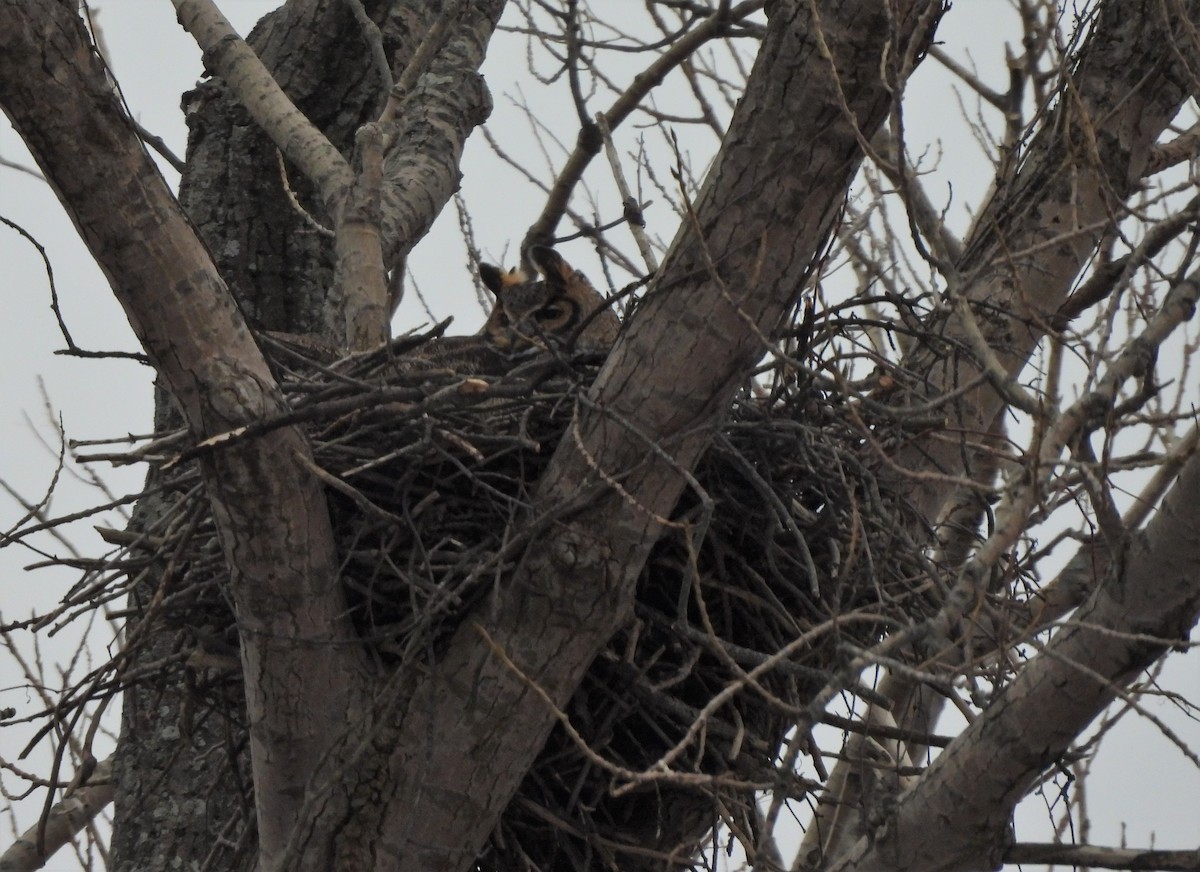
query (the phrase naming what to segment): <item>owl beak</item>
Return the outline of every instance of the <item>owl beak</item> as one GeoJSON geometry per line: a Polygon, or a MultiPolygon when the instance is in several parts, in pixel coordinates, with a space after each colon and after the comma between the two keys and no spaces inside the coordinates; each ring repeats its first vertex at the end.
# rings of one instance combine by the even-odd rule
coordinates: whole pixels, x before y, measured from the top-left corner
{"type": "Polygon", "coordinates": [[[509,344],[514,345],[518,344],[518,340],[525,345],[531,347],[544,349],[547,347],[544,337],[536,326],[532,324],[526,324],[523,320],[512,327],[512,337],[509,344]]]}

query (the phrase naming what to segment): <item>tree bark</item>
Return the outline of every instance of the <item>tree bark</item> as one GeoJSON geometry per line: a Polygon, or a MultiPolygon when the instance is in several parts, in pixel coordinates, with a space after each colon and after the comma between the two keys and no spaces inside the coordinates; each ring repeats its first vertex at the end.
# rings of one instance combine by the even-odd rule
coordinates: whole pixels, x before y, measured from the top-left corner
{"type": "MultiPolygon", "coordinates": [[[[285,410],[287,406],[231,294],[118,104],[78,17],[58,3],[5,4],[6,31],[0,38],[0,100],[107,277],[136,334],[196,438],[213,437],[285,410]]],[[[267,869],[290,831],[315,763],[353,722],[364,690],[362,654],[355,645],[327,646],[315,642],[354,638],[337,578],[337,560],[322,486],[304,466],[310,456],[305,437],[291,427],[208,454],[200,465],[226,559],[239,627],[262,858],[267,869]]]]}
{"type": "MultiPolygon", "coordinates": [[[[107,82],[78,17],[64,5],[48,2],[2,4],[0,99],[112,284],[137,334],[196,438],[218,435],[285,410],[282,398],[239,310],[199,239],[143,150],[107,82]]],[[[357,738],[367,685],[362,653],[345,614],[322,486],[308,473],[308,449],[302,434],[287,427],[259,439],[216,450],[201,463],[231,575],[230,588],[237,609],[256,793],[260,866],[274,869],[300,825],[312,868],[365,868],[357,858],[364,845],[339,845],[340,829],[315,831],[304,817],[306,790],[334,744],[357,738]]],[[[250,834],[243,826],[227,833],[225,814],[238,803],[238,786],[217,781],[205,804],[204,757],[237,755],[239,724],[207,725],[190,736],[200,759],[181,759],[178,744],[187,706],[186,693],[168,679],[163,694],[130,693],[117,772],[134,780],[121,787],[130,803],[118,821],[133,838],[118,844],[116,865],[147,869],[218,863],[223,844],[250,834]],[[225,731],[233,733],[228,752],[207,743],[225,731]]],[[[310,331],[317,324],[327,244],[301,243],[299,255],[284,244],[273,280],[258,281],[261,262],[248,242],[255,234],[237,216],[263,215],[254,206],[261,186],[227,184],[224,201],[201,198],[212,250],[219,251],[260,325],[271,307],[255,305],[266,300],[304,303],[303,310],[278,310],[280,325],[310,331]],[[316,266],[306,281],[291,287],[289,267],[316,266]]],[[[303,62],[337,48],[348,14],[344,4],[291,4],[279,16],[312,16],[285,27],[286,40],[302,42],[309,53],[289,55],[292,70],[308,74],[303,62]]],[[[502,3],[475,4],[451,42],[452,63],[479,62],[502,3]]],[[[437,160],[418,174],[435,194],[407,215],[408,246],[427,227],[454,186],[456,167],[437,160]]],[[[486,93],[479,87],[455,94],[456,105],[478,103],[436,141],[430,136],[408,144],[413,153],[432,146],[460,154],[461,140],[487,110],[486,93]]],[[[275,155],[237,135],[210,138],[193,128],[192,167],[203,166],[194,145],[221,139],[216,156],[244,168],[254,155],[275,155]]],[[[279,222],[260,225],[265,246],[279,252],[279,236],[309,220],[276,190],[279,222]]],[[[356,796],[366,782],[350,774],[330,791],[330,806],[365,806],[356,796]]],[[[422,19],[395,4],[373,10],[389,20],[391,39],[422,19]]],[[[410,104],[418,116],[438,89],[432,85],[410,104]]],[[[197,113],[220,100],[211,90],[195,96],[197,113]]],[[[347,133],[354,125],[342,101],[335,110],[347,133]]],[[[360,108],[373,104],[371,87],[359,85],[360,108]]],[[[261,29],[268,54],[273,27],[261,29]]],[[[184,186],[199,191],[192,174],[184,186]]],[[[162,654],[161,644],[142,649],[162,654]]]]}
{"type": "MultiPolygon", "coordinates": [[[[296,199],[310,211],[302,215],[284,191],[275,148],[220,80],[211,80],[191,94],[189,152],[179,195],[249,315],[259,326],[287,332],[321,334],[327,325],[327,297],[334,276],[333,245],[310,225],[311,219],[328,220],[306,179],[292,167],[286,177],[296,199]]],[[[477,70],[503,6],[502,0],[471,3],[448,35],[447,42],[395,121],[399,144],[387,153],[390,164],[408,165],[408,173],[392,172],[389,183],[417,187],[426,194],[394,224],[403,231],[384,228],[385,247],[403,254],[424,234],[458,183],[457,163],[465,138],[490,108],[490,99],[477,70]]],[[[386,97],[368,51],[368,36],[350,14],[350,4],[339,2],[291,2],[262,20],[247,40],[289,97],[349,160],[356,129],[379,114],[386,97]]],[[[164,741],[145,754],[140,743],[128,743],[130,766],[143,776],[131,782],[126,808],[136,809],[117,831],[117,848],[132,840],[129,851],[117,851],[118,864],[145,870],[172,862],[138,812],[148,807],[171,808],[180,792],[173,777],[159,782],[144,777],[146,772],[174,773],[177,748],[164,741]]],[[[378,26],[383,52],[399,68],[405,68],[442,11],[437,5],[411,0],[365,0],[364,9],[378,26]]],[[[239,841],[237,827],[231,835],[216,832],[226,819],[212,812],[187,817],[199,832],[191,858],[202,864],[215,841],[239,841]]],[[[149,727],[158,723],[163,696],[141,693],[126,715],[149,727]]],[[[213,746],[237,746],[239,729],[233,724],[232,734],[198,735],[199,752],[211,759],[213,746]]],[[[227,778],[208,792],[210,810],[237,809],[237,796],[222,795],[233,779],[227,778]]],[[[189,778],[190,792],[204,794],[203,781],[189,778]]],[[[314,863],[324,857],[315,839],[314,863]]],[[[167,712],[164,731],[178,718],[167,712]]],[[[348,868],[368,868],[347,857],[348,868]]],[[[181,686],[173,693],[186,697],[181,686]]]]}
{"type": "Polygon", "coordinates": [[[695,207],[694,222],[683,227],[636,317],[612,353],[539,488],[534,520],[551,525],[528,549],[515,575],[494,603],[460,628],[446,656],[414,690],[393,757],[394,783],[385,814],[386,844],[400,870],[467,870],[530,765],[555,719],[599,650],[629,614],[635,579],[727,402],[770,343],[768,337],[795,303],[839,213],[839,204],[861,160],[860,137],[868,138],[891,109],[892,90],[911,69],[942,8],[938,2],[879,3],[868,0],[828,4],[817,21],[814,3],[776,3],[763,45],[722,150],[695,207]],[[885,43],[889,46],[886,83],[879,74],[885,43]]]}

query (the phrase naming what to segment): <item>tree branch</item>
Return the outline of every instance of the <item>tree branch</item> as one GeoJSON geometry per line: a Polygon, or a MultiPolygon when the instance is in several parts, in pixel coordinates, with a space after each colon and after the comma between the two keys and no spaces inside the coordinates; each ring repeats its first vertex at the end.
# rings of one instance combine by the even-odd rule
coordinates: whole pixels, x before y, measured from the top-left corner
{"type": "MultiPolygon", "coordinates": [[[[113,288],[151,362],[170,389],[195,438],[204,438],[283,411],[286,406],[232,296],[113,96],[77,16],[54,0],[1,0],[0,13],[0,102],[48,179],[113,288]]],[[[329,518],[320,484],[299,462],[310,450],[297,428],[286,428],[206,457],[201,465],[231,574],[230,587],[237,606],[258,807],[261,852],[265,869],[292,827],[311,772],[332,739],[351,728],[363,682],[357,647],[315,641],[353,639],[340,590],[329,518]]]]}
{"type": "Polygon", "coordinates": [[[350,166],[325,135],[320,132],[290,100],[256,55],[210,0],[172,0],[182,26],[192,35],[203,52],[206,65],[221,77],[234,91],[242,104],[285,156],[299,166],[304,175],[315,184],[330,215],[337,215],[354,178],[350,166]]]}
{"type": "MultiPolygon", "coordinates": [[[[1014,179],[998,179],[999,187],[970,234],[956,269],[963,285],[954,291],[988,314],[983,333],[1011,378],[1016,376],[1062,304],[1102,234],[1123,216],[1124,201],[1138,188],[1155,143],[1189,95],[1193,80],[1174,52],[1196,59],[1190,30],[1200,23],[1200,4],[1192,0],[1178,4],[1182,13],[1168,16],[1160,0],[1106,1],[1059,99],[1030,144],[1014,179]]],[[[901,365],[925,398],[949,393],[979,376],[980,364],[959,351],[940,356],[921,348],[901,365]]],[[[915,441],[896,455],[897,463],[915,471],[932,469],[956,475],[961,468],[962,444],[942,437],[938,435],[915,441]]],[[[953,408],[946,427],[969,434],[986,432],[1004,400],[989,384],[967,392],[953,408]]],[[[930,520],[937,520],[948,496],[947,488],[916,477],[911,484],[914,502],[930,520]]],[[[937,332],[952,340],[961,336],[962,326],[953,315],[937,332]]]]}
{"type": "Polygon", "coordinates": [[[111,757],[97,764],[88,783],[70,792],[51,807],[44,824],[40,821],[16,839],[11,846],[0,855],[0,872],[25,872],[42,868],[48,859],[82,832],[113,799],[114,789],[111,779],[111,757]]]}
{"type": "Polygon", "coordinates": [[[936,2],[879,3],[874,0],[830,3],[821,20],[841,86],[816,41],[809,3],[778,3],[744,97],[688,227],[683,228],[641,310],[616,346],[539,487],[535,515],[555,525],[530,546],[512,580],[456,634],[448,652],[413,693],[392,761],[398,781],[385,813],[386,849],[403,870],[467,870],[554,723],[554,713],[494,653],[474,624],[561,708],[596,655],[630,611],[635,580],[725,406],[769,344],[766,338],[793,306],[840,213],[840,202],[862,158],[858,142],[881,124],[903,82],[848,74],[852,70],[879,70],[887,42],[889,73],[903,60],[916,35],[928,35],[942,7],[936,2]],[[437,773],[437,790],[427,784],[428,773],[437,773]]]}
{"type": "MultiPolygon", "coordinates": [[[[950,287],[959,310],[935,331],[956,340],[954,348],[971,348],[963,339],[969,334],[996,352],[978,359],[957,349],[941,356],[920,347],[901,365],[926,398],[960,391],[945,426],[899,450],[894,460],[906,469],[960,475],[971,452],[969,442],[989,430],[1006,400],[1002,376],[1015,377],[1046,330],[1084,298],[1067,296],[1078,273],[1092,253],[1103,229],[1121,218],[1124,200],[1135,191],[1155,142],[1187,97],[1191,79],[1174,61],[1173,41],[1190,47],[1188,29],[1177,16],[1165,23],[1161,3],[1149,0],[1134,10],[1125,2],[1106,2],[1078,57],[1062,98],[1033,138],[1014,178],[998,180],[998,189],[971,231],[950,287]],[[961,391],[989,365],[1003,365],[987,386],[961,391]],[[978,314],[960,310],[964,301],[980,307],[978,314]],[[963,440],[946,438],[946,430],[964,433],[963,440]],[[1048,236],[1057,242],[1052,247],[1042,244],[1048,236]]],[[[900,725],[920,732],[928,729],[942,703],[909,679],[890,675],[883,686],[895,701],[893,710],[900,725]]],[[[917,506],[935,523],[952,507],[954,489],[945,481],[917,475],[905,485],[917,506]]],[[[1200,4],[1188,2],[1185,10],[1195,20],[1200,4]]],[[[1172,231],[1155,232],[1153,246],[1172,231]]],[[[1089,298],[1104,279],[1088,284],[1089,298]]]]}
{"type": "Polygon", "coordinates": [[[390,100],[384,116],[391,148],[375,135],[367,136],[360,154],[367,177],[357,184],[355,173],[330,141],[293,105],[259,59],[208,0],[174,0],[181,21],[205,51],[205,60],[233,88],[239,99],[280,150],[317,186],[326,209],[333,218],[338,240],[338,272],[329,298],[328,331],[350,349],[363,350],[386,341],[390,310],[384,275],[386,266],[398,263],[427,231],[457,186],[462,148],[468,135],[491,111],[490,93],[477,71],[503,5],[496,1],[473,4],[463,22],[451,11],[442,12],[396,86],[404,88],[403,103],[390,100]],[[444,44],[434,33],[443,34],[453,26],[452,37],[444,44]]]}
{"type": "Polygon", "coordinates": [[[388,133],[393,146],[386,151],[383,169],[382,222],[384,264],[393,269],[423,237],[459,185],[459,165],[467,136],[490,115],[492,108],[491,94],[478,70],[505,3],[500,0],[466,3],[461,20],[454,24],[439,53],[403,97],[402,109],[388,133]]]}
{"type": "MultiPolygon", "coordinates": [[[[671,71],[688,60],[702,45],[727,33],[731,24],[741,20],[763,8],[765,0],[745,0],[732,9],[714,10],[705,21],[676,41],[648,67],[634,78],[631,84],[603,114],[609,130],[614,130],[641,105],[647,94],[661,83],[671,71]]],[[[603,141],[594,128],[586,126],[581,129],[576,146],[551,186],[550,193],[541,213],[528,230],[522,245],[523,249],[531,244],[543,244],[552,237],[575,188],[587,167],[600,151],[603,141]]]]}
{"type": "Polygon", "coordinates": [[[1014,679],[997,700],[938,757],[914,787],[902,797],[888,826],[862,842],[835,868],[839,872],[917,868],[938,872],[995,868],[1004,856],[1003,846],[1012,810],[1038,778],[1066,752],[1075,738],[1137,675],[1188,635],[1200,615],[1200,578],[1194,570],[1200,559],[1200,456],[1193,455],[1143,534],[1132,536],[1122,560],[1112,566],[1106,579],[1075,616],[1014,679]],[[935,829],[940,837],[934,841],[924,836],[935,829]]]}
{"type": "Polygon", "coordinates": [[[1200,868],[1200,849],[1188,850],[1133,849],[1084,845],[1023,843],[1010,846],[1005,852],[1003,862],[1014,864],[1065,865],[1079,867],[1127,870],[1157,870],[1161,872],[1198,872],[1200,868]]]}

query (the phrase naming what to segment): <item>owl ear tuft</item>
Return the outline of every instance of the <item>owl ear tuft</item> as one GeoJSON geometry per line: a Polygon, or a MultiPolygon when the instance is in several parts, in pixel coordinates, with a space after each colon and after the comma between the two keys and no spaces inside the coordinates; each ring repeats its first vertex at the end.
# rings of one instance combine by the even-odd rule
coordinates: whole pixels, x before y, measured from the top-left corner
{"type": "Polygon", "coordinates": [[[504,275],[501,269],[493,265],[481,262],[478,267],[480,277],[485,287],[498,297],[502,294],[505,286],[504,281],[504,275]]]}
{"type": "Polygon", "coordinates": [[[554,249],[541,245],[534,245],[529,248],[528,253],[529,259],[543,276],[554,285],[563,286],[575,271],[567,263],[554,249]]]}
{"type": "Polygon", "coordinates": [[[506,271],[486,263],[479,263],[479,274],[485,286],[499,299],[509,288],[524,283],[528,278],[519,270],[512,270],[506,271]]]}

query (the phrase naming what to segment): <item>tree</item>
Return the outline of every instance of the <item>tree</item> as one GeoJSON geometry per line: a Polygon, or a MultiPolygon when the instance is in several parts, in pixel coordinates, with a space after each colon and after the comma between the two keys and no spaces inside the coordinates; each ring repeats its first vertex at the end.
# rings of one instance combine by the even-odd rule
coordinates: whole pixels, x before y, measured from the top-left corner
{"type": "MultiPolygon", "coordinates": [[[[799,754],[821,758],[810,728],[821,718],[851,731],[793,868],[991,868],[1002,860],[1195,865],[1195,859],[1008,844],[1011,811],[1115,699],[1137,708],[1143,673],[1185,641],[1198,616],[1195,432],[1175,434],[1191,415],[1186,376],[1173,391],[1165,358],[1194,351],[1184,327],[1196,303],[1194,205],[1164,173],[1192,156],[1195,130],[1169,136],[1194,83],[1200,4],[1178,0],[1103,1],[1066,23],[1052,4],[1018,3],[1026,34],[1006,92],[992,91],[935,42],[943,5],[929,0],[775,1],[703,4],[647,3],[661,39],[626,34],[622,22],[578,3],[516,7],[549,54],[578,114],[579,140],[556,174],[523,244],[552,242],[589,163],[634,111],[665,125],[676,118],[653,104],[654,89],[674,69],[693,91],[699,120],[720,130],[711,95],[738,100],[703,183],[693,187],[684,153],[674,159],[679,227],[594,381],[552,388],[570,400],[554,452],[524,486],[502,543],[477,565],[500,579],[418,646],[388,653],[355,620],[346,514],[401,520],[329,467],[319,425],[381,404],[399,420],[471,408],[477,425],[518,385],[531,411],[542,383],[463,378],[415,389],[401,364],[382,387],[308,403],[295,385],[352,383],[382,358],[406,259],[454,193],[463,143],[492,107],[479,67],[504,3],[295,2],[270,15],[243,44],[208,1],[174,0],[214,77],[188,96],[190,142],[178,198],[165,185],[107,78],[82,19],[62,2],[0,3],[0,102],[105,273],[162,385],[154,441],[134,454],[160,456],[128,531],[114,532],[133,614],[123,648],[91,693],[123,692],[122,738],[114,759],[114,867],[311,869],[664,868],[692,863],[720,822],[759,867],[783,867],[773,831],[785,804],[821,789],[795,775],[799,754]],[[910,138],[905,94],[932,56],[1005,116],[991,188],[961,238],[929,190],[910,138]],[[217,636],[183,638],[162,605],[208,556],[192,535],[208,525],[237,634],[228,653],[217,636]],[[756,488],[777,530],[711,543],[731,468],[756,488]],[[736,86],[709,55],[745,38],[759,41],[753,67],[736,86]],[[1080,550],[1056,578],[1037,537],[1057,523],[1080,550]],[[1122,514],[1112,482],[1147,465],[1156,469],[1139,502],[1122,514]],[[649,62],[622,89],[599,59],[632,47],[649,62]],[[934,733],[943,699],[977,710],[951,743],[934,733]],[[862,720],[847,723],[825,709],[841,693],[871,704],[862,720]],[[778,538],[790,568],[771,577],[752,562],[778,538]],[[607,710],[655,713],[609,737],[607,710]],[[297,380],[288,353],[315,361],[325,380],[297,380]],[[668,685],[659,661],[679,673],[683,692],[646,699],[668,685]],[[889,676],[873,690],[861,676],[883,666],[889,676]]],[[[607,268],[642,273],[609,232],[587,226],[607,268]]],[[[100,787],[85,750],[73,795],[100,787]]],[[[52,724],[75,723],[76,703],[56,708],[52,724]]],[[[643,207],[623,194],[631,226],[643,207]]]]}

